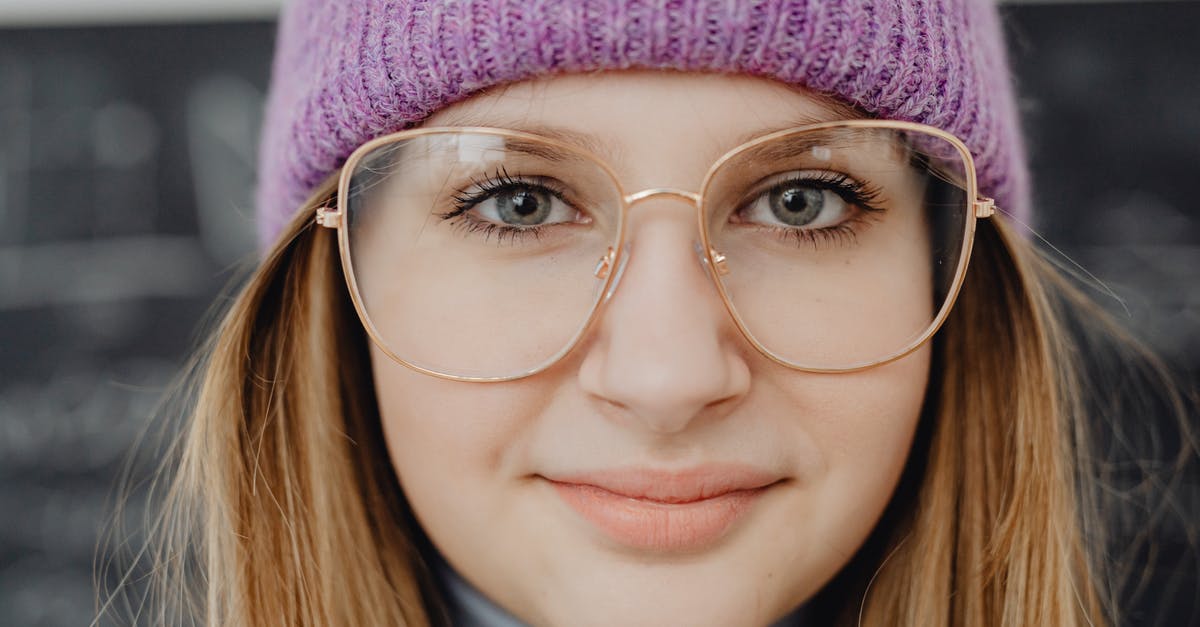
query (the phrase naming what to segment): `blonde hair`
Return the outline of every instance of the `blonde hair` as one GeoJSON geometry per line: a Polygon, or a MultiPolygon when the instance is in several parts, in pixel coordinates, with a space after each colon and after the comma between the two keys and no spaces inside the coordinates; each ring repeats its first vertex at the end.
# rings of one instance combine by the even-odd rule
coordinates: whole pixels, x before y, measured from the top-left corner
{"type": "MultiPolygon", "coordinates": [[[[404,500],[383,443],[369,369],[366,340],[346,293],[333,232],[311,228],[312,210],[334,193],[330,182],[312,197],[234,300],[197,365],[193,404],[169,462],[171,470],[146,554],[135,557],[149,566],[148,616],[153,623],[223,625],[429,625],[446,619],[422,553],[424,538],[404,500]]],[[[905,475],[882,522],[855,559],[809,605],[828,622],[847,625],[1102,625],[1116,621],[1115,604],[1097,557],[1105,540],[1097,511],[1080,379],[1069,358],[1075,349],[1064,326],[1063,307],[1085,307],[1064,280],[1004,225],[993,220],[981,223],[967,280],[949,321],[936,337],[934,369],[923,418],[905,475]]],[[[113,597],[106,597],[102,613],[114,610],[113,597]]]]}

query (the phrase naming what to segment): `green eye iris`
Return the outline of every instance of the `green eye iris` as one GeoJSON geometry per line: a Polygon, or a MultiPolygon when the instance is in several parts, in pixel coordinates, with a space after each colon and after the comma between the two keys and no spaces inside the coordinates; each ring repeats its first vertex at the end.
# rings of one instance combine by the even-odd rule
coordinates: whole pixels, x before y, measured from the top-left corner
{"type": "Polygon", "coordinates": [[[769,205],[772,215],[782,223],[789,226],[805,226],[814,221],[824,210],[828,200],[827,195],[833,195],[826,190],[815,189],[810,187],[793,186],[772,190],[769,195],[769,205]]]}
{"type": "Polygon", "coordinates": [[[532,188],[516,188],[496,194],[493,198],[496,216],[504,224],[520,226],[535,226],[543,223],[550,215],[553,203],[553,199],[550,193],[532,188]]]}

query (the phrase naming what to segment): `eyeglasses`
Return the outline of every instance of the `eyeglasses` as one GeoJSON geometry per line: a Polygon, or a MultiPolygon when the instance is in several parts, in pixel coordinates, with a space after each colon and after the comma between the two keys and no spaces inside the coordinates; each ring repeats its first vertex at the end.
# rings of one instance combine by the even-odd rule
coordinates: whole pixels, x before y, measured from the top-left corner
{"type": "Polygon", "coordinates": [[[855,120],[815,124],[767,134],[729,150],[710,167],[698,192],[657,187],[628,193],[609,164],[569,141],[496,128],[421,128],[378,137],[355,150],[342,169],[336,207],[320,207],[315,218],[320,226],[337,229],[342,265],[354,305],[371,339],[391,358],[422,373],[462,381],[506,381],[539,373],[566,355],[583,337],[617,287],[632,252],[626,223],[638,204],[651,199],[674,199],[693,206],[698,224],[696,254],[737,327],[759,352],[783,366],[810,372],[853,372],[898,359],[928,340],[947,317],[965,274],[976,221],[993,215],[993,201],[979,196],[970,150],[957,138],[931,126],[884,120],[855,120]]]}

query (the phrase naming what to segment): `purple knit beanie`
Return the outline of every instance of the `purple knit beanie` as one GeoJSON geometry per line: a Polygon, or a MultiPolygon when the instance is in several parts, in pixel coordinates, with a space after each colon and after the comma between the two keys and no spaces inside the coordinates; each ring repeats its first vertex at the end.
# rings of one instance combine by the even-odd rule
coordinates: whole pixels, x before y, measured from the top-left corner
{"type": "Polygon", "coordinates": [[[998,14],[991,0],[293,0],[281,18],[261,150],[258,195],[260,244],[268,246],[314,188],[367,139],[412,126],[438,109],[489,87],[552,73],[638,68],[761,75],[828,95],[878,117],[919,122],[944,129],[963,139],[976,157],[981,193],[996,199],[999,206],[1019,216],[1028,214],[1028,180],[998,14]]]}

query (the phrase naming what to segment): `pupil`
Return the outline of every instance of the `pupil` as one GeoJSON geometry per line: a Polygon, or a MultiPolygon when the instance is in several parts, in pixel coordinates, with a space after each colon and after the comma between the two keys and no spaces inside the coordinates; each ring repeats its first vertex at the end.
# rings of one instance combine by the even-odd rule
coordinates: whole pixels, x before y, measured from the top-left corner
{"type": "Polygon", "coordinates": [[[514,209],[520,216],[527,216],[536,212],[538,207],[537,199],[533,197],[527,192],[521,192],[513,196],[513,201],[514,209]]]}
{"type": "Polygon", "coordinates": [[[523,189],[500,195],[497,199],[497,208],[499,216],[505,223],[524,226],[541,224],[548,216],[551,206],[549,194],[527,189],[523,189]]]}
{"type": "Polygon", "coordinates": [[[770,195],[770,206],[775,217],[786,224],[794,226],[800,226],[810,223],[819,215],[823,205],[823,191],[817,189],[797,187],[790,187],[773,191],[770,195]]]}

